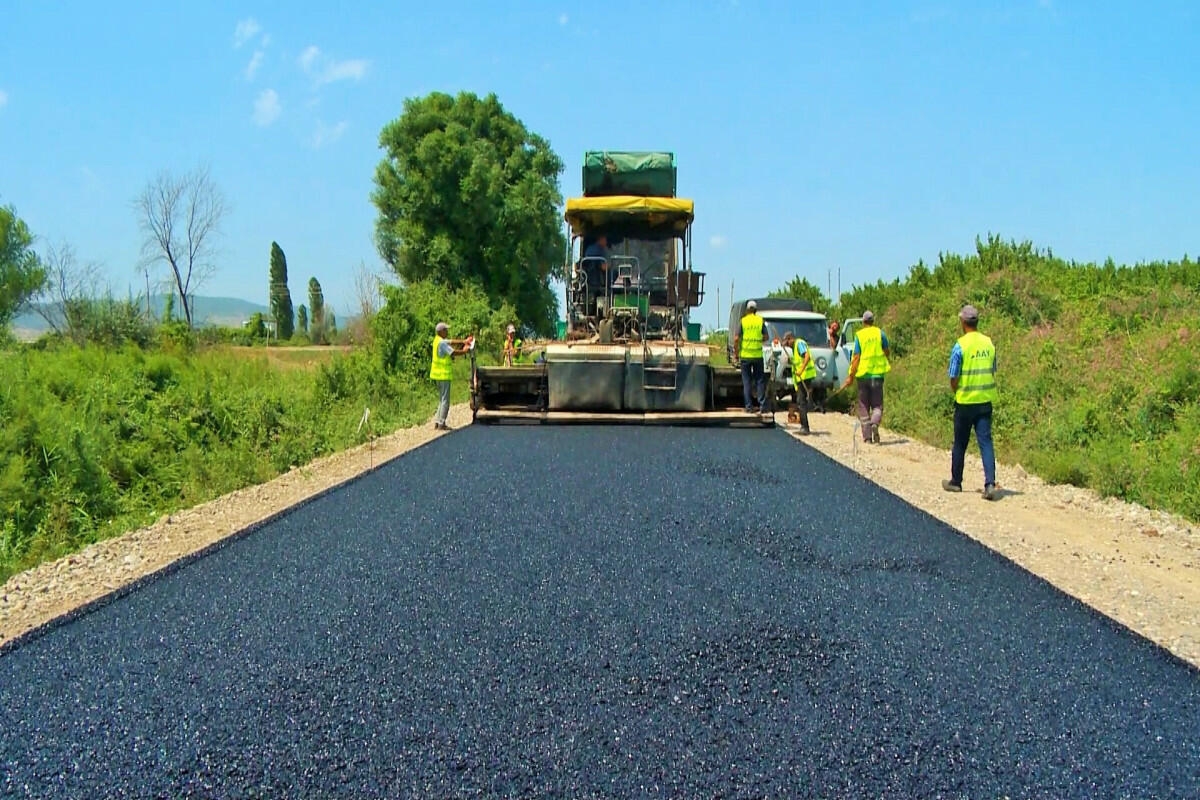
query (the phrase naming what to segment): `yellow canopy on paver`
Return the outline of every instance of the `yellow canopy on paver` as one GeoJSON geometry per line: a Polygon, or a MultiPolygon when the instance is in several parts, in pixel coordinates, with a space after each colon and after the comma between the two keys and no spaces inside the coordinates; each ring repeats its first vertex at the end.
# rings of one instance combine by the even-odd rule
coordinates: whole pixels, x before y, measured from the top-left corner
{"type": "Polygon", "coordinates": [[[585,235],[591,231],[615,226],[620,227],[630,226],[643,227],[656,231],[683,234],[694,219],[694,204],[692,200],[680,198],[617,195],[613,196],[571,198],[567,200],[565,217],[574,235],[585,235]]]}

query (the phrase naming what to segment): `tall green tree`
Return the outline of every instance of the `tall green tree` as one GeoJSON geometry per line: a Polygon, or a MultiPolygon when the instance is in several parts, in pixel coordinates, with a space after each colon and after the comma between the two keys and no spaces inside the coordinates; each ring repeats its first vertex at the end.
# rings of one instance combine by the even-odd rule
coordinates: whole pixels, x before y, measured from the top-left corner
{"type": "Polygon", "coordinates": [[[791,298],[806,300],[811,303],[814,309],[824,311],[829,309],[831,302],[818,287],[802,276],[796,275],[783,286],[769,293],[768,297],[791,298]]]}
{"type": "Polygon", "coordinates": [[[481,98],[465,91],[456,97],[436,92],[421,98],[406,99],[402,116],[384,126],[379,141],[386,154],[376,170],[373,201],[377,207],[376,240],[382,258],[405,281],[433,280],[454,289],[472,284],[483,290],[495,308],[506,301],[516,308],[523,325],[546,334],[553,331],[558,302],[548,282],[561,266],[565,244],[559,214],[562,198],[557,179],[564,165],[545,139],[529,131],[520,120],[507,111],[493,93],[481,98]]]}
{"type": "Polygon", "coordinates": [[[316,277],[311,277],[308,286],[308,298],[309,334],[314,344],[325,344],[325,317],[322,287],[316,277]]]}
{"type": "Polygon", "coordinates": [[[20,308],[41,290],[46,280],[46,272],[38,256],[32,248],[34,238],[25,223],[17,215],[15,209],[11,207],[0,207],[0,331],[5,330],[20,308]]]}
{"type": "Polygon", "coordinates": [[[296,319],[296,326],[302,334],[307,336],[309,332],[309,325],[307,308],[303,303],[297,308],[296,319]]]}
{"type": "Polygon", "coordinates": [[[288,284],[286,256],[278,244],[273,241],[271,246],[269,276],[270,280],[269,292],[271,312],[276,321],[278,338],[284,340],[291,339],[294,333],[294,317],[292,301],[288,284]]]}

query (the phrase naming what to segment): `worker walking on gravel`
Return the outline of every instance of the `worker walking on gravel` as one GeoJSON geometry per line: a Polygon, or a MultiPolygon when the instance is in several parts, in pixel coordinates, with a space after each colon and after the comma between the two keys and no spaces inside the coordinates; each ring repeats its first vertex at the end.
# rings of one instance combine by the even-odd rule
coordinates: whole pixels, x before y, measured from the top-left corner
{"type": "Polygon", "coordinates": [[[463,340],[450,340],[448,324],[439,321],[436,326],[432,344],[432,356],[429,377],[434,381],[439,393],[439,403],[434,424],[435,430],[449,430],[450,426],[447,423],[450,401],[450,388],[452,377],[452,357],[466,353],[471,343],[471,339],[463,340]]]}
{"type": "Polygon", "coordinates": [[[802,433],[806,435],[810,433],[808,414],[811,404],[811,383],[816,375],[816,368],[806,341],[789,332],[785,334],[783,343],[788,350],[791,363],[791,375],[793,386],[793,398],[798,410],[802,433]]]}
{"type": "Polygon", "coordinates": [[[997,500],[994,450],[992,436],[992,422],[993,404],[998,396],[995,378],[997,360],[995,347],[991,339],[978,331],[978,310],[972,305],[964,305],[959,314],[963,334],[952,347],[948,372],[951,390],[955,392],[955,409],[953,422],[954,440],[951,458],[951,480],[943,480],[942,485],[946,491],[961,492],[966,451],[973,429],[983,463],[984,479],[983,497],[988,500],[997,500]]]}
{"type": "Polygon", "coordinates": [[[760,413],[766,413],[765,380],[763,346],[767,333],[765,320],[757,314],[757,304],[753,299],[746,303],[746,314],[741,318],[739,330],[735,335],[734,345],[739,357],[746,413],[753,413],[756,407],[760,413]]]}
{"type": "Polygon", "coordinates": [[[886,335],[874,322],[874,313],[868,309],[862,316],[862,324],[855,332],[853,353],[846,380],[841,388],[847,388],[852,381],[857,380],[858,399],[857,412],[861,425],[863,441],[876,444],[880,442],[879,428],[882,420],[884,393],[884,377],[890,370],[890,344],[886,335]]]}

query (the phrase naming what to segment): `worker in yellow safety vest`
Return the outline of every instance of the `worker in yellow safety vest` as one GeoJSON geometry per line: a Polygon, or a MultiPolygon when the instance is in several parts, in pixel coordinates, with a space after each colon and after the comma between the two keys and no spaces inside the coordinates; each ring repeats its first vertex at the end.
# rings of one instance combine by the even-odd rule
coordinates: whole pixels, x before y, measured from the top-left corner
{"type": "Polygon", "coordinates": [[[979,312],[973,305],[965,305],[958,314],[963,334],[952,347],[948,371],[951,389],[955,394],[955,408],[953,424],[954,438],[951,460],[951,480],[942,482],[944,490],[961,493],[966,450],[973,429],[983,463],[984,477],[983,497],[988,500],[997,500],[994,449],[992,435],[993,404],[998,398],[995,376],[996,372],[996,350],[991,338],[977,331],[979,312]]]}
{"type": "Polygon", "coordinates": [[[802,433],[806,435],[810,433],[808,414],[811,404],[811,384],[816,375],[817,370],[807,343],[803,338],[797,338],[789,331],[784,337],[783,344],[788,350],[791,366],[791,377],[793,385],[793,398],[798,411],[802,433]]]}
{"type": "Polygon", "coordinates": [[[510,324],[507,328],[503,350],[504,362],[504,366],[513,366],[514,362],[521,362],[523,358],[523,340],[520,338],[514,325],[510,324]]]}
{"type": "Polygon", "coordinates": [[[858,394],[857,412],[861,425],[861,432],[864,442],[880,444],[879,428],[882,420],[884,392],[884,377],[890,370],[890,344],[886,335],[875,323],[874,313],[868,309],[862,316],[862,324],[855,332],[853,353],[847,377],[842,388],[848,387],[851,382],[856,381],[858,394]]]}
{"type": "Polygon", "coordinates": [[[745,413],[754,413],[756,408],[761,413],[767,413],[767,399],[765,395],[765,379],[763,346],[766,336],[766,324],[763,318],[757,314],[757,303],[753,300],[746,302],[746,314],[741,318],[739,330],[735,333],[734,345],[739,361],[744,393],[745,413]]]}
{"type": "Polygon", "coordinates": [[[452,378],[452,361],[455,356],[465,354],[474,341],[470,338],[463,340],[452,340],[448,338],[449,328],[446,322],[439,322],[436,326],[432,344],[431,366],[429,376],[434,381],[439,393],[439,403],[433,427],[438,430],[450,430],[447,420],[450,402],[450,386],[452,378]]]}

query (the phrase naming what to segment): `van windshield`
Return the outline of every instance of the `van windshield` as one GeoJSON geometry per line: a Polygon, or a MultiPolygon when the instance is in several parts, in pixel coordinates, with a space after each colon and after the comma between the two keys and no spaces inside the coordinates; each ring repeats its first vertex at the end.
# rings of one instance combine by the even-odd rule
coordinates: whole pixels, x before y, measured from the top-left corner
{"type": "Polygon", "coordinates": [[[791,333],[797,338],[802,339],[812,347],[828,347],[828,335],[825,323],[819,319],[773,319],[769,317],[765,317],[770,339],[778,338],[782,340],[786,333],[791,333]]]}

